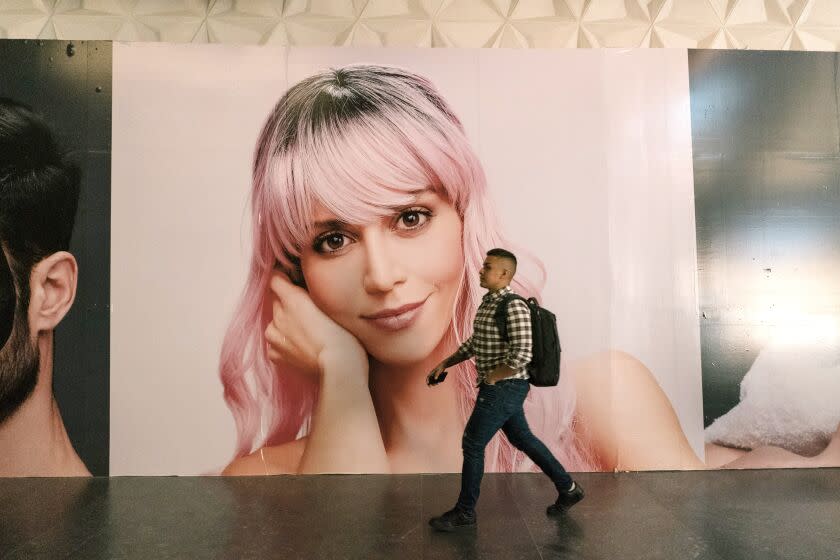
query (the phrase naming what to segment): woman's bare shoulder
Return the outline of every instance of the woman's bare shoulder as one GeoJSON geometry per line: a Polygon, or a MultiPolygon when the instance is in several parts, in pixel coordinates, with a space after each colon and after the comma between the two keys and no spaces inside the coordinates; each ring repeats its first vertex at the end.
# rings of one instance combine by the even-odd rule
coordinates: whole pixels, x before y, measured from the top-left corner
{"type": "Polygon", "coordinates": [[[229,476],[241,476],[287,474],[298,474],[300,462],[306,447],[307,438],[302,438],[297,440],[274,446],[260,448],[248,455],[235,459],[223,470],[222,475],[229,476]]]}
{"type": "Polygon", "coordinates": [[[627,353],[614,350],[599,354],[579,363],[573,374],[577,393],[577,414],[583,434],[597,455],[600,463],[609,469],[617,468],[621,470],[691,469],[704,467],[686,439],[672,405],[650,370],[637,358],[627,353]]]}

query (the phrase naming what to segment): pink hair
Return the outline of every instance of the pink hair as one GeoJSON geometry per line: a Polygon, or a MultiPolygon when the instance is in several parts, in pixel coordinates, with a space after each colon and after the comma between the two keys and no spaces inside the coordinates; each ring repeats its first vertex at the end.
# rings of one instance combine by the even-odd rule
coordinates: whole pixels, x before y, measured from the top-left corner
{"type": "MultiPolygon", "coordinates": [[[[462,219],[465,270],[479,270],[489,248],[510,246],[502,236],[488,197],[484,171],[465,134],[462,124],[428,79],[395,67],[354,65],[315,74],[289,89],[271,112],[258,139],[255,154],[252,191],[253,247],[249,278],[222,346],[220,369],[225,399],[235,418],[238,435],[236,457],[247,455],[259,446],[286,443],[306,434],[318,387],[303,376],[291,374],[268,362],[263,334],[270,316],[263,309],[269,276],[277,263],[294,279],[300,276],[298,261],[301,247],[311,242],[313,203],[320,203],[341,221],[363,223],[392,212],[395,206],[410,204],[418,187],[430,186],[452,203],[462,219]],[[258,441],[264,422],[268,423],[265,437],[258,441]]],[[[575,400],[572,386],[565,382],[560,390],[532,390],[525,405],[533,430],[571,470],[588,469],[589,461],[574,438],[572,427],[575,400]]],[[[453,310],[453,321],[447,334],[453,349],[470,335],[472,320],[482,293],[474,274],[465,274],[453,310]]],[[[515,291],[527,297],[538,297],[546,277],[541,263],[520,251],[520,271],[512,283],[515,291]],[[528,272],[539,277],[532,282],[528,272]]],[[[511,471],[524,468],[521,456],[501,434],[488,445],[487,468],[491,471],[511,471]]],[[[476,397],[474,364],[466,361],[453,369],[450,379],[458,384],[460,409],[466,421],[476,397]]]]}

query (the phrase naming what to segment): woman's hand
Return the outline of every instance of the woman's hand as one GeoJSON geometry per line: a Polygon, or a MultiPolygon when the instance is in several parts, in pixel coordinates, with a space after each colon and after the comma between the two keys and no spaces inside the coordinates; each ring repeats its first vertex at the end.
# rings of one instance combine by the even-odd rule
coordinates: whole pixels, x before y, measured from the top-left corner
{"type": "Polygon", "coordinates": [[[268,359],[274,363],[283,363],[303,372],[317,375],[335,369],[329,366],[341,364],[341,371],[363,370],[367,374],[367,354],[359,341],[351,334],[332,320],[317,307],[305,290],[293,284],[283,272],[274,271],[269,284],[272,306],[272,317],[264,333],[268,348],[268,359]]]}
{"type": "Polygon", "coordinates": [[[270,284],[273,299],[271,320],[265,331],[269,359],[273,362],[281,362],[301,371],[319,375],[319,395],[312,414],[312,427],[299,466],[300,473],[346,472],[351,473],[386,473],[390,469],[368,385],[368,360],[366,351],[355,337],[331,319],[316,306],[306,291],[290,282],[283,272],[273,272],[270,284]]]}

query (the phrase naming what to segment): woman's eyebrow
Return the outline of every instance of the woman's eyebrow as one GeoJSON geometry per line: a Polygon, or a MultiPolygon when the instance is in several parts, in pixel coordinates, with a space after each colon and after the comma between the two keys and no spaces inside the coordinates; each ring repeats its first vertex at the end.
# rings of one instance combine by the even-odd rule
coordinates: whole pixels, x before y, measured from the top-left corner
{"type": "Polygon", "coordinates": [[[389,208],[393,211],[398,211],[417,202],[417,199],[426,194],[434,194],[434,190],[430,187],[425,187],[425,188],[409,191],[405,194],[412,196],[414,200],[406,204],[390,206],[389,208]]]}
{"type": "Polygon", "coordinates": [[[313,225],[314,229],[321,230],[344,229],[350,226],[346,222],[336,219],[330,219],[332,220],[316,221],[313,225]]]}

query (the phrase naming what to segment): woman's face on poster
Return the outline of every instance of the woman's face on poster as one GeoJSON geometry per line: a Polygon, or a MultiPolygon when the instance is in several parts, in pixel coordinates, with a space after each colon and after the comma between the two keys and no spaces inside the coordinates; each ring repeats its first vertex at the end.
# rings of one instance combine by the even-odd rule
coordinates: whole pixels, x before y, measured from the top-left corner
{"type": "Polygon", "coordinates": [[[421,190],[410,205],[394,208],[384,216],[372,222],[358,225],[345,223],[320,205],[314,213],[314,227],[311,242],[301,253],[301,269],[311,297],[317,306],[336,322],[355,336],[377,362],[392,365],[406,365],[425,360],[441,341],[451,323],[454,304],[463,276],[462,222],[456,210],[447,200],[431,190],[421,190]]]}

